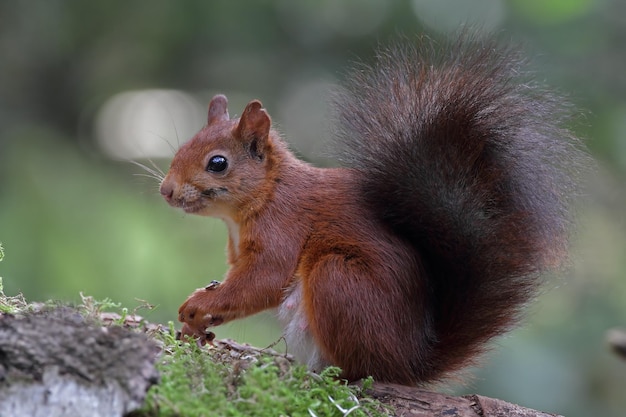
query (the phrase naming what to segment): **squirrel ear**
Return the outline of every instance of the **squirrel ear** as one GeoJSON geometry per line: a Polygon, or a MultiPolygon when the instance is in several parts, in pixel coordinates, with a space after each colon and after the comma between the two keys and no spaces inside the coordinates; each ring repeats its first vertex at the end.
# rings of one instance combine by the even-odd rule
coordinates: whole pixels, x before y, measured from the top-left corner
{"type": "Polygon", "coordinates": [[[253,157],[262,159],[268,140],[271,124],[271,120],[268,114],[262,107],[261,101],[253,100],[245,108],[235,132],[237,137],[246,145],[253,157]]]}
{"type": "Polygon", "coordinates": [[[228,102],[226,96],[219,94],[221,95],[215,95],[210,102],[208,110],[208,124],[210,125],[216,122],[221,121],[225,121],[229,120],[229,116],[227,108],[228,102]]]}

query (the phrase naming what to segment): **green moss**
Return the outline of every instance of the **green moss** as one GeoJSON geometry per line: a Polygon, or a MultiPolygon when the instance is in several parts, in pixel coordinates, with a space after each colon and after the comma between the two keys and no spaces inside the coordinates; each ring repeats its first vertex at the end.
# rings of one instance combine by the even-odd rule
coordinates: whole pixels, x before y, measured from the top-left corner
{"type": "MultiPolygon", "coordinates": [[[[3,279],[0,276],[0,313],[10,314],[14,314],[18,312],[28,308],[28,305],[21,294],[14,296],[6,296],[4,293],[3,279]]],[[[4,248],[0,242],[0,263],[4,258],[4,248]]]]}
{"type": "Polygon", "coordinates": [[[318,375],[310,372],[303,365],[294,365],[282,355],[253,350],[240,352],[218,347],[199,347],[193,343],[181,344],[170,335],[164,338],[165,352],[157,366],[161,374],[161,381],[149,391],[144,409],[135,415],[144,417],[161,416],[183,416],[187,417],[214,416],[374,416],[386,415],[380,404],[362,396],[360,388],[348,385],[338,378],[340,370],[331,366],[318,375]]]}
{"type": "MultiPolygon", "coordinates": [[[[159,344],[162,351],[156,364],[161,380],[149,390],[143,408],[132,413],[126,417],[179,417],[294,416],[312,417],[333,416],[379,416],[388,415],[381,404],[364,396],[361,391],[371,385],[371,379],[365,381],[362,388],[348,385],[338,378],[341,370],[331,366],[318,375],[308,371],[305,366],[295,364],[283,354],[242,345],[228,341],[216,341],[214,346],[199,346],[192,341],[184,343],[176,339],[174,324],[170,322],[168,328],[147,323],[135,315],[137,309],[130,311],[107,299],[100,301],[81,294],[81,303],[75,308],[85,317],[102,321],[103,325],[120,325],[144,332],[159,344]],[[104,311],[112,309],[116,313],[108,313],[104,311]]],[[[0,312],[22,314],[49,306],[59,306],[53,302],[28,304],[21,295],[10,297],[2,293],[2,282],[0,277],[0,312]]],[[[152,308],[145,303],[137,308],[152,308]]]]}

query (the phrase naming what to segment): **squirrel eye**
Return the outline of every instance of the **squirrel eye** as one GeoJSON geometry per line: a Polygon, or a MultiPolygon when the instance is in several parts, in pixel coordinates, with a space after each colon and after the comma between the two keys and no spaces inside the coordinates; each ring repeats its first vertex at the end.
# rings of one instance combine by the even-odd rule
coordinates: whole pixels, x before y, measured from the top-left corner
{"type": "Polygon", "coordinates": [[[227,167],[228,166],[228,162],[226,157],[220,155],[216,155],[216,156],[211,157],[207,165],[206,170],[212,172],[220,172],[224,171],[227,167]]]}

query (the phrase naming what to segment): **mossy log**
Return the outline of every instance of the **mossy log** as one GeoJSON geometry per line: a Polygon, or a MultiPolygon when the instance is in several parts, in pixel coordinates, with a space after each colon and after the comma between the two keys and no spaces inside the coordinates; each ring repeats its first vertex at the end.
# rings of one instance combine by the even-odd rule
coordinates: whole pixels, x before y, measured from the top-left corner
{"type": "Polygon", "coordinates": [[[381,402],[390,406],[394,411],[394,416],[428,417],[551,417],[561,417],[556,415],[542,412],[522,407],[500,400],[477,395],[472,395],[460,397],[455,397],[416,388],[391,384],[376,383],[367,393],[381,402]]]}
{"type": "MultiPolygon", "coordinates": [[[[136,327],[137,323],[125,326],[103,326],[101,322],[86,318],[74,309],[63,307],[16,315],[0,314],[0,417],[61,417],[86,416],[101,417],[122,417],[141,407],[149,387],[159,381],[154,365],[160,350],[154,341],[140,332],[132,331],[126,327],[136,327]]],[[[391,384],[375,383],[366,393],[388,406],[392,416],[436,417],[549,417],[554,415],[528,409],[502,401],[477,395],[461,397],[453,397],[421,389],[391,384]]],[[[214,347],[229,352],[233,350],[267,355],[268,349],[261,349],[227,340],[215,340],[214,347]]],[[[100,317],[109,322],[109,317],[100,317]]]]}
{"type": "Polygon", "coordinates": [[[0,416],[23,417],[85,417],[119,417],[142,406],[147,389],[158,380],[155,364],[159,348],[144,335],[119,326],[103,326],[85,318],[74,309],[62,307],[26,314],[12,315],[0,314],[0,416]]]}

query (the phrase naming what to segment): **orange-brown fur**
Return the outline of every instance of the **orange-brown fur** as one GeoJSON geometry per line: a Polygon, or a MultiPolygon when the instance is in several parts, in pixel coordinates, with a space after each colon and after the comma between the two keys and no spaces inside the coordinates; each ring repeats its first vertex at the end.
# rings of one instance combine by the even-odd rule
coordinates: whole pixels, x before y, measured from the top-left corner
{"type": "Polygon", "coordinates": [[[246,140],[239,137],[238,125],[229,119],[208,125],[179,150],[162,185],[163,194],[173,193],[169,200],[173,205],[197,204],[180,199],[181,184],[188,183],[201,190],[212,187],[226,187],[232,195],[217,201],[207,200],[198,214],[228,217],[239,227],[239,244],[234,248],[234,238],[229,240],[229,261],[231,267],[223,283],[212,290],[198,289],[181,307],[181,317],[188,333],[202,336],[213,319],[222,323],[278,306],[295,277],[302,279],[304,302],[309,328],[328,362],[341,365],[347,378],[357,378],[373,372],[383,379],[393,379],[392,375],[406,373],[403,379],[410,380],[417,365],[407,359],[397,370],[397,359],[407,347],[422,344],[421,339],[428,336],[428,320],[423,320],[424,327],[416,327],[411,317],[428,316],[424,310],[428,303],[422,283],[413,276],[420,273],[419,260],[408,245],[374,220],[359,197],[353,171],[349,169],[320,169],[305,164],[289,153],[276,133],[269,130],[269,118],[263,110],[257,109],[268,121],[260,134],[266,154],[262,162],[246,155],[246,140]],[[230,168],[232,175],[216,179],[204,171],[207,155],[227,153],[232,161],[241,161],[230,168]],[[342,339],[351,340],[349,344],[337,342],[342,339]],[[247,179],[255,184],[243,185],[247,179]],[[389,370],[387,375],[380,370],[389,370]]]}
{"type": "Polygon", "coordinates": [[[208,327],[276,307],[294,345],[311,340],[312,346],[302,346],[303,360],[315,369],[330,363],[342,368],[344,378],[355,379],[371,375],[379,380],[411,384],[437,380],[473,362],[488,340],[514,325],[519,310],[534,293],[539,272],[554,265],[564,254],[567,220],[566,199],[559,190],[571,184],[567,175],[552,160],[576,161],[578,154],[566,142],[574,137],[553,123],[551,108],[512,83],[511,54],[490,47],[456,46],[457,57],[434,68],[433,61],[403,50],[381,59],[380,66],[356,75],[353,87],[338,103],[343,114],[345,153],[349,168],[319,169],[295,158],[271,125],[271,119],[258,101],[250,102],[239,119],[229,119],[225,96],[215,96],[209,106],[208,124],[178,151],[160,191],[170,204],[192,213],[223,218],[229,228],[228,260],[231,266],[222,284],[194,292],[178,310],[184,334],[203,338],[208,327]],[[229,161],[226,169],[209,167],[217,155],[229,161]]]}

